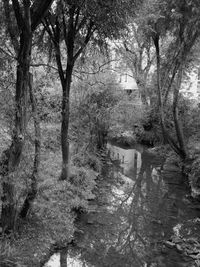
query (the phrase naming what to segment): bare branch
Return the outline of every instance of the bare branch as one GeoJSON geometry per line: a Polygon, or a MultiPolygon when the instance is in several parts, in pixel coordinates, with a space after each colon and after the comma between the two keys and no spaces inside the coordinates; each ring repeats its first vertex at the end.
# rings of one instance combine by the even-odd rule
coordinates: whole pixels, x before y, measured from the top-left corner
{"type": "Polygon", "coordinates": [[[80,48],[79,49],[74,56],[74,61],[77,59],[84,49],[90,40],[91,37],[95,30],[93,26],[94,26],[94,24],[91,20],[89,27],[88,28],[87,34],[85,38],[84,42],[80,48]]]}
{"type": "Polygon", "coordinates": [[[30,64],[31,67],[38,67],[42,66],[50,68],[54,70],[58,71],[58,68],[55,67],[44,63],[38,63],[36,64],[30,64]]]}
{"type": "Polygon", "coordinates": [[[61,58],[60,43],[60,36],[58,30],[59,32],[59,23],[57,19],[57,23],[56,28],[55,30],[53,23],[52,25],[51,19],[46,17],[43,22],[42,22],[45,28],[54,44],[55,51],[55,55],[58,68],[57,70],[59,74],[62,83],[64,86],[65,81],[65,77],[63,68],[61,58]],[[51,29],[50,27],[51,25],[51,29]],[[59,39],[57,39],[58,37],[59,39]]]}
{"type": "Polygon", "coordinates": [[[9,53],[11,51],[8,52],[4,49],[0,47],[0,51],[2,52],[9,57],[15,60],[18,59],[16,57],[9,53]]]}

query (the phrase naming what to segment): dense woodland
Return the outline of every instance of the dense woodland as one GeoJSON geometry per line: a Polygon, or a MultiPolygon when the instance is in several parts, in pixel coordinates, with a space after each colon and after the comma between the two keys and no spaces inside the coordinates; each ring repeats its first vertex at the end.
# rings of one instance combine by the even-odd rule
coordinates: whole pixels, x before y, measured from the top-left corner
{"type": "Polygon", "coordinates": [[[191,73],[196,71],[196,78],[199,69],[200,19],[200,2],[196,0],[105,0],[9,0],[0,0],[0,58],[0,190],[1,194],[0,207],[0,266],[40,266],[53,251],[63,251],[72,239],[75,228],[74,221],[77,215],[76,211],[81,209],[87,212],[89,204],[103,190],[98,178],[107,179],[104,173],[105,163],[107,159],[106,144],[109,140],[128,143],[139,143],[152,147],[159,147],[159,151],[174,159],[188,178],[189,183],[198,190],[200,169],[199,124],[200,111],[197,98],[187,98],[183,92],[183,83],[189,91],[191,73]],[[127,94],[122,88],[119,81],[119,72],[128,72],[136,81],[140,98],[127,94]]]}

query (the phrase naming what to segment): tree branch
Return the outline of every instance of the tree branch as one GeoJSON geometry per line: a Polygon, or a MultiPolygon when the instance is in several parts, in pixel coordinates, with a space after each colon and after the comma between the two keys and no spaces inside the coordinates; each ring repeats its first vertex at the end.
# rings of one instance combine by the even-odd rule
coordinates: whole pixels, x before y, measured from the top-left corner
{"type": "Polygon", "coordinates": [[[31,8],[31,11],[32,31],[34,31],[45,16],[51,6],[53,2],[53,0],[35,0],[31,8]]]}
{"type": "Polygon", "coordinates": [[[0,51],[1,51],[6,55],[11,58],[17,60],[17,58],[3,49],[3,48],[0,47],[0,51]]]}
{"type": "Polygon", "coordinates": [[[15,16],[17,21],[18,27],[20,30],[22,29],[25,23],[24,22],[23,16],[20,10],[20,6],[18,0],[12,0],[13,10],[14,8],[15,16]]]}
{"type": "Polygon", "coordinates": [[[38,67],[42,66],[50,68],[57,71],[58,73],[58,68],[55,67],[44,63],[38,63],[36,64],[30,64],[31,67],[38,67]]]}
{"type": "MultiPolygon", "coordinates": [[[[58,68],[57,70],[59,74],[62,85],[64,86],[65,81],[65,77],[64,73],[61,59],[60,44],[60,39],[58,40],[57,41],[56,37],[59,37],[58,33],[57,33],[52,24],[50,18],[49,19],[46,17],[43,22],[43,24],[50,37],[54,44],[55,51],[55,55],[58,68]],[[51,25],[51,30],[50,28],[51,25]]],[[[59,27],[58,25],[56,26],[59,27]]],[[[58,23],[58,21],[56,22],[58,23]]],[[[59,30],[58,28],[57,30],[59,30]]]]}
{"type": "Polygon", "coordinates": [[[94,24],[91,20],[87,33],[87,34],[85,38],[84,42],[80,48],[79,49],[74,56],[74,63],[76,60],[82,52],[86,46],[88,42],[89,42],[92,35],[95,29],[93,28],[94,24]]]}
{"type": "Polygon", "coordinates": [[[5,18],[7,26],[7,29],[11,39],[12,44],[16,54],[17,55],[19,48],[19,43],[17,37],[16,31],[13,26],[11,15],[11,12],[9,2],[8,0],[3,0],[4,10],[5,14],[5,18]]]}

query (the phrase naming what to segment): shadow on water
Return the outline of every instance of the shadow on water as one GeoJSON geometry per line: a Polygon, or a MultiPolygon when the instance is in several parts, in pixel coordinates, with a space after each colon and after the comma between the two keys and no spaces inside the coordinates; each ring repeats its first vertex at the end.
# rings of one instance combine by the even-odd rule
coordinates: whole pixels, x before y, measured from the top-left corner
{"type": "Polygon", "coordinates": [[[77,231],[75,234],[76,245],[69,249],[70,260],[76,257],[75,264],[70,263],[66,266],[111,267],[175,267],[184,266],[189,267],[196,266],[200,266],[199,256],[200,246],[200,221],[198,217],[200,214],[200,205],[189,198],[190,190],[184,182],[184,178],[174,167],[171,171],[163,170],[163,161],[158,157],[154,156],[143,147],[139,146],[129,149],[108,144],[108,149],[110,157],[113,162],[118,164],[109,165],[104,171],[108,178],[106,182],[102,179],[101,189],[97,201],[98,207],[93,211],[87,214],[80,214],[76,221],[77,231]]]}

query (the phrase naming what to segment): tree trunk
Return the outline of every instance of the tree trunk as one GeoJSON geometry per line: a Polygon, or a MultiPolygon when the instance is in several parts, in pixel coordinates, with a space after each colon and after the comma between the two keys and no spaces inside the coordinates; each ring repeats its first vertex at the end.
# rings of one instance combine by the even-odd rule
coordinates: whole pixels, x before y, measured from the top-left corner
{"type": "Polygon", "coordinates": [[[137,84],[141,97],[142,104],[145,106],[148,106],[147,95],[145,85],[141,83],[143,82],[139,81],[139,79],[137,79],[137,84]]]}
{"type": "Polygon", "coordinates": [[[154,39],[153,37],[155,48],[156,48],[156,52],[157,68],[157,87],[158,101],[158,105],[160,118],[160,122],[162,130],[164,140],[167,141],[168,141],[166,129],[165,130],[164,113],[163,104],[161,88],[160,75],[160,55],[159,40],[159,36],[157,35],[155,35],[154,39]]]}
{"type": "Polygon", "coordinates": [[[68,248],[64,249],[62,249],[60,253],[60,267],[67,267],[67,260],[68,248]]]}
{"type": "Polygon", "coordinates": [[[178,112],[178,102],[179,90],[181,85],[182,75],[182,70],[180,69],[178,73],[177,82],[177,83],[174,89],[173,102],[173,114],[174,122],[176,133],[177,138],[179,145],[180,150],[179,153],[180,157],[184,160],[186,159],[187,155],[187,151],[185,143],[184,136],[182,128],[180,124],[181,123],[179,119],[178,112]]]}
{"type": "Polygon", "coordinates": [[[15,225],[16,212],[15,210],[16,206],[15,202],[14,185],[14,172],[19,165],[24,144],[27,119],[27,100],[29,81],[29,72],[31,57],[32,39],[32,35],[34,31],[39,24],[52,3],[54,0],[45,0],[47,1],[36,0],[31,8],[32,1],[24,0],[22,5],[21,1],[16,0],[12,0],[12,6],[20,34],[18,44],[18,36],[11,26],[11,21],[12,17],[10,8],[5,0],[4,2],[4,6],[7,11],[6,15],[9,16],[8,21],[8,30],[13,43],[15,51],[18,53],[17,58],[17,73],[15,101],[15,125],[13,130],[11,147],[3,152],[1,161],[0,162],[0,174],[2,177],[2,202],[1,223],[4,232],[9,232],[13,230],[15,225]]]}
{"type": "Polygon", "coordinates": [[[68,136],[69,124],[70,106],[69,95],[70,97],[70,92],[72,77],[73,65],[72,65],[68,63],[66,73],[66,82],[63,87],[63,84],[62,87],[63,91],[62,106],[62,113],[61,132],[61,139],[62,159],[62,170],[60,178],[60,180],[67,180],[69,176],[69,141],[68,136]]]}
{"type": "Polygon", "coordinates": [[[161,123],[161,126],[163,134],[164,139],[179,156],[183,159],[185,159],[186,155],[186,151],[184,141],[183,134],[179,123],[178,116],[177,108],[178,96],[180,85],[181,80],[179,76],[178,79],[178,87],[176,87],[174,91],[173,112],[175,128],[177,136],[178,141],[178,145],[176,142],[170,135],[167,131],[165,125],[164,112],[162,96],[160,80],[160,63],[159,42],[159,38],[160,37],[156,36],[154,38],[154,42],[156,50],[157,64],[157,83],[158,101],[159,111],[161,123]]]}
{"type": "Polygon", "coordinates": [[[15,100],[16,104],[15,111],[15,125],[13,133],[12,142],[10,148],[6,150],[3,154],[4,159],[1,162],[1,175],[3,176],[2,191],[3,189],[2,204],[2,209],[1,218],[3,231],[8,232],[14,230],[15,220],[15,210],[16,206],[14,196],[14,184],[13,175],[11,175],[19,165],[22,153],[24,142],[25,136],[25,132],[27,120],[27,95],[29,79],[29,72],[30,60],[32,41],[32,33],[25,31],[20,34],[20,49],[17,60],[18,62],[17,70],[16,93],[15,100]]]}
{"type": "Polygon", "coordinates": [[[34,121],[35,137],[35,154],[34,158],[33,171],[31,177],[31,187],[28,192],[25,200],[22,206],[20,213],[20,217],[25,219],[28,213],[37,194],[37,189],[38,173],[40,161],[41,141],[41,135],[39,117],[38,115],[36,102],[35,97],[33,90],[33,78],[31,73],[29,76],[29,84],[30,100],[32,108],[32,112],[34,121]]]}
{"type": "Polygon", "coordinates": [[[4,179],[7,179],[7,181],[2,183],[2,199],[1,197],[2,203],[1,222],[2,230],[3,228],[3,233],[7,234],[11,233],[14,228],[15,228],[16,208],[14,196],[14,186],[13,184],[8,177],[4,177],[4,179]]]}

